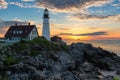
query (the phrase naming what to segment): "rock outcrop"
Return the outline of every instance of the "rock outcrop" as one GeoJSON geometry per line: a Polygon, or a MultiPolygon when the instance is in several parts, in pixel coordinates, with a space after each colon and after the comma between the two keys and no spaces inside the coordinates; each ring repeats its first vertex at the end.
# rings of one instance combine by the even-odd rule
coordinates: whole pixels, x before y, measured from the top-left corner
{"type": "Polygon", "coordinates": [[[116,72],[119,76],[120,70],[119,72],[120,64],[120,57],[115,54],[116,53],[111,53],[107,51],[102,49],[103,48],[98,48],[94,47],[90,44],[78,43],[74,43],[68,46],[67,45],[55,44],[53,42],[49,42],[45,40],[37,39],[30,42],[22,41],[18,43],[16,43],[10,46],[4,47],[6,48],[1,49],[0,58],[0,80],[6,80],[4,79],[11,80],[113,80],[114,76],[114,75],[109,76],[111,75],[106,76],[101,73],[100,70],[114,71],[118,71],[116,72]]]}

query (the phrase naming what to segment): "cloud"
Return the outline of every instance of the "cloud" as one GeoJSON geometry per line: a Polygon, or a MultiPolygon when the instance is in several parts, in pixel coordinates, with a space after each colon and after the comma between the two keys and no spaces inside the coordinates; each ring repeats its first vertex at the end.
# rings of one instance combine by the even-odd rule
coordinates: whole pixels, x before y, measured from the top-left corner
{"type": "Polygon", "coordinates": [[[107,4],[109,4],[113,2],[115,0],[36,0],[37,7],[38,6],[43,8],[46,7],[55,11],[62,12],[69,12],[78,11],[90,8],[91,7],[96,6],[94,7],[101,6],[107,4]]]}
{"type": "Polygon", "coordinates": [[[107,35],[107,32],[103,31],[98,31],[98,32],[86,33],[82,34],[78,34],[66,33],[61,33],[58,35],[66,35],[69,36],[67,35],[72,36],[98,36],[103,35],[107,35]]]}
{"type": "Polygon", "coordinates": [[[45,7],[51,10],[57,12],[70,13],[72,14],[68,14],[71,16],[66,17],[70,20],[73,21],[88,20],[112,20],[110,21],[114,20],[115,22],[119,22],[120,20],[120,16],[118,15],[100,15],[100,14],[104,13],[106,13],[106,12],[102,10],[100,11],[97,10],[96,12],[99,13],[101,13],[99,14],[93,15],[89,13],[91,12],[87,11],[87,10],[92,7],[99,7],[104,6],[108,4],[112,5],[111,6],[115,3],[112,3],[116,1],[114,0],[36,0],[36,3],[39,8],[45,8],[45,7]]]}
{"type": "Polygon", "coordinates": [[[38,7],[34,4],[27,3],[21,2],[9,2],[10,5],[14,5],[18,6],[22,8],[36,8],[38,7]]]}
{"type": "Polygon", "coordinates": [[[13,20],[14,21],[24,21],[20,19],[15,17],[13,20]]]}
{"type": "Polygon", "coordinates": [[[92,28],[88,28],[91,29],[97,29],[99,27],[90,27],[92,28]]]}
{"type": "Polygon", "coordinates": [[[20,25],[27,24],[28,22],[16,21],[6,21],[0,20],[0,28],[3,27],[9,27],[13,25],[15,25],[16,22],[19,26],[20,25]]]}
{"type": "Polygon", "coordinates": [[[118,4],[114,4],[111,6],[118,7],[120,6],[120,3],[116,3],[118,4]]]}
{"type": "Polygon", "coordinates": [[[5,0],[0,0],[0,9],[6,9],[8,4],[5,0]]]}
{"type": "Polygon", "coordinates": [[[109,20],[117,22],[120,22],[120,14],[118,15],[109,16],[108,19],[109,20]]]}
{"type": "Polygon", "coordinates": [[[58,28],[56,29],[63,30],[69,30],[71,29],[65,28],[58,28]]]}
{"type": "Polygon", "coordinates": [[[8,28],[4,27],[1,28],[0,26],[0,34],[4,34],[6,32],[8,28]]]}
{"type": "Polygon", "coordinates": [[[36,0],[21,0],[24,2],[29,2],[34,1],[36,0]]]}
{"type": "Polygon", "coordinates": [[[73,36],[75,34],[69,33],[61,33],[58,35],[68,35],[73,36]]]}
{"type": "Polygon", "coordinates": [[[4,0],[0,0],[0,9],[6,9],[8,5],[14,5],[18,6],[22,8],[39,8],[34,4],[36,3],[30,4],[32,3],[27,3],[25,2],[29,2],[33,1],[34,2],[36,0],[21,0],[22,2],[13,1],[9,1],[7,2],[4,0]]]}
{"type": "Polygon", "coordinates": [[[73,12],[73,10],[76,11],[81,11],[79,10],[83,11],[81,10],[85,11],[84,10],[94,6],[101,6],[103,5],[112,3],[114,0],[22,0],[18,2],[16,1],[11,1],[13,2],[8,1],[8,4],[5,0],[0,0],[0,8],[3,9],[7,8],[7,5],[9,4],[13,4],[20,7],[25,8],[45,8],[45,7],[50,9],[54,11],[61,12],[73,12]],[[36,2],[34,3],[29,3],[27,2],[36,2]]]}
{"type": "Polygon", "coordinates": [[[14,20],[13,21],[23,22],[33,24],[31,25],[35,24],[35,21],[31,20],[27,21],[25,21],[16,17],[12,19],[14,20]]]}
{"type": "Polygon", "coordinates": [[[7,31],[9,27],[0,27],[0,37],[4,37],[4,36],[7,31]]]}
{"type": "Polygon", "coordinates": [[[80,34],[76,34],[76,36],[94,36],[103,35],[107,35],[107,32],[101,31],[97,32],[90,33],[80,34]]]}
{"type": "Polygon", "coordinates": [[[21,21],[8,21],[0,20],[0,38],[2,35],[2,38],[10,26],[12,26],[16,24],[17,23],[19,25],[24,25],[28,23],[29,22],[21,21]]]}
{"type": "Polygon", "coordinates": [[[35,21],[31,20],[28,20],[30,21],[26,21],[33,25],[35,24],[35,21]]]}
{"type": "Polygon", "coordinates": [[[97,15],[85,14],[77,13],[79,14],[75,14],[67,16],[67,19],[71,21],[75,21],[88,20],[109,20],[117,22],[120,22],[120,15],[106,15],[108,16],[97,15]]]}
{"type": "MultiPolygon", "coordinates": [[[[94,20],[107,20],[105,19],[109,20],[113,20],[117,22],[119,22],[120,20],[120,16],[118,15],[109,15],[105,16],[99,15],[92,15],[88,12],[90,11],[87,11],[88,8],[102,6],[107,4],[111,4],[111,3],[115,1],[113,0],[22,0],[19,2],[9,2],[7,3],[5,0],[0,0],[0,9],[7,8],[7,6],[8,4],[10,5],[14,5],[24,8],[45,8],[45,7],[53,11],[50,11],[54,13],[58,12],[62,12],[64,13],[68,12],[72,14],[67,17],[70,20],[74,21],[87,20],[91,19],[94,20]],[[33,1],[33,3],[30,3],[28,2],[33,1]],[[113,18],[115,19],[112,19],[113,18]]],[[[102,12],[101,10],[100,12],[102,12]]]]}
{"type": "Polygon", "coordinates": [[[42,29],[42,24],[37,24],[36,27],[37,25],[37,29],[42,29]]]}

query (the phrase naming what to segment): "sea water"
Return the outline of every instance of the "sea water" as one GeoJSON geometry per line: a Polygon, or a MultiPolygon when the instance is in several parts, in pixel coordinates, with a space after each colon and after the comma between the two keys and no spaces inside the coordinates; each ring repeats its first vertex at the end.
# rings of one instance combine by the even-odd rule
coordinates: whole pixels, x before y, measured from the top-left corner
{"type": "MultiPolygon", "coordinates": [[[[111,52],[113,52],[117,54],[118,55],[120,55],[120,39],[115,39],[113,40],[88,40],[82,41],[78,40],[80,41],[74,41],[77,42],[90,43],[94,46],[96,47],[100,47],[111,52]]],[[[68,44],[72,43],[72,41],[67,41],[68,44]]]]}

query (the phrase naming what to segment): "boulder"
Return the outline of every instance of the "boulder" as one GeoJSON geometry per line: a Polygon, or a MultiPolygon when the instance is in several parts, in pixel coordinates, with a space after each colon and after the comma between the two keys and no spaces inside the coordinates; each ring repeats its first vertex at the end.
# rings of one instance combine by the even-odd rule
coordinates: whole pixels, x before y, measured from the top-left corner
{"type": "Polygon", "coordinates": [[[67,72],[63,72],[62,76],[62,80],[76,80],[76,79],[75,75],[68,71],[67,72]]]}
{"type": "Polygon", "coordinates": [[[76,48],[72,48],[70,51],[72,57],[75,61],[76,62],[79,64],[83,64],[84,63],[86,59],[84,57],[84,53],[78,49],[76,48]]]}
{"type": "Polygon", "coordinates": [[[113,80],[113,76],[110,75],[108,75],[106,76],[101,80],[113,80]]]}
{"type": "Polygon", "coordinates": [[[11,74],[9,77],[8,75],[8,80],[29,80],[29,75],[26,73],[15,73],[11,74]]]}
{"type": "Polygon", "coordinates": [[[120,69],[115,72],[117,73],[115,74],[120,75],[120,69]]]}
{"type": "Polygon", "coordinates": [[[59,52],[58,54],[57,52],[58,60],[63,68],[63,70],[67,69],[68,67],[73,66],[75,62],[69,54],[65,52],[59,52]]]}
{"type": "Polygon", "coordinates": [[[0,69],[3,69],[4,68],[4,64],[1,60],[0,62],[0,69]]]}
{"type": "Polygon", "coordinates": [[[97,50],[87,49],[85,51],[85,56],[88,61],[96,65],[96,67],[99,67],[100,69],[107,70],[113,70],[118,69],[120,65],[120,60],[119,62],[120,57],[117,57],[117,59],[113,59],[115,58],[113,57],[117,55],[113,55],[113,53],[108,52],[104,51],[103,50],[100,54],[97,50]]]}

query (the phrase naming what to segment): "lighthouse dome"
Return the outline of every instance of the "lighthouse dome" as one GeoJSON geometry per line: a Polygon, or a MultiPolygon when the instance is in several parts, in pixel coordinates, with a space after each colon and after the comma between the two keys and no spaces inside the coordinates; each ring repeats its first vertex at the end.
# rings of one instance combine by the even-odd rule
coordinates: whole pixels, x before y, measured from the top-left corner
{"type": "Polygon", "coordinates": [[[47,7],[44,11],[48,11],[47,7]]]}

